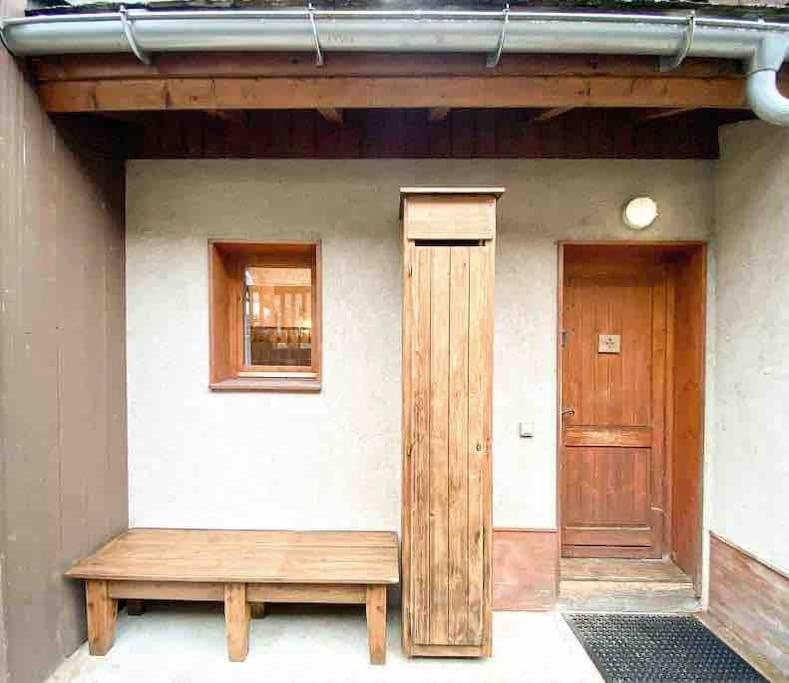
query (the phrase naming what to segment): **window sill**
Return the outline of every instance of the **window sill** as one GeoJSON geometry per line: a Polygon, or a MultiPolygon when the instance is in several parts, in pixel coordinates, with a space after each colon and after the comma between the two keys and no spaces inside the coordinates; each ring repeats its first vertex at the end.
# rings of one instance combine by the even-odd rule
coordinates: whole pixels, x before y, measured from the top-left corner
{"type": "Polygon", "coordinates": [[[290,378],[286,377],[272,378],[248,377],[235,377],[210,383],[209,388],[213,391],[225,391],[244,392],[248,391],[317,393],[321,391],[321,379],[316,377],[311,378],[297,377],[290,378]]]}

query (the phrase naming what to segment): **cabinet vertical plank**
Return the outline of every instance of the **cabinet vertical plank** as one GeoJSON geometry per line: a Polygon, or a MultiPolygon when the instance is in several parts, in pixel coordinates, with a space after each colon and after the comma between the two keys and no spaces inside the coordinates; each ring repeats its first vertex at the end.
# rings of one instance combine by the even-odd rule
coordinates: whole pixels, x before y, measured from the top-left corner
{"type": "Polygon", "coordinates": [[[431,252],[429,248],[417,247],[414,251],[412,271],[411,304],[412,309],[410,318],[413,322],[412,373],[410,380],[412,388],[413,447],[411,456],[413,475],[413,501],[411,513],[411,550],[412,556],[411,589],[413,608],[412,623],[413,627],[412,638],[416,643],[430,643],[430,533],[429,525],[430,511],[430,404],[431,322],[431,252]]]}
{"type": "Polygon", "coordinates": [[[469,346],[468,449],[468,643],[481,644],[484,625],[485,597],[485,537],[486,515],[485,505],[486,495],[488,444],[488,427],[487,404],[489,400],[490,374],[489,349],[491,331],[488,307],[489,254],[486,247],[472,250],[469,263],[470,283],[469,308],[470,329],[469,346]]]}
{"type": "Polygon", "coordinates": [[[448,587],[449,579],[448,556],[449,521],[448,490],[449,446],[449,397],[450,253],[448,248],[436,247],[432,250],[431,286],[430,421],[430,525],[430,642],[436,644],[448,644],[448,587]]]}
{"type": "Polygon", "coordinates": [[[455,644],[465,644],[467,637],[468,586],[468,470],[469,460],[468,435],[469,282],[469,247],[450,247],[450,331],[449,420],[449,535],[449,641],[455,644]]]}
{"type": "Polygon", "coordinates": [[[412,396],[413,388],[412,380],[414,363],[413,354],[413,340],[415,333],[413,314],[414,307],[413,301],[416,291],[414,286],[413,273],[415,266],[415,245],[407,240],[403,231],[402,316],[402,463],[401,488],[401,605],[402,645],[404,652],[410,653],[412,649],[414,629],[411,616],[413,610],[412,587],[413,568],[412,563],[412,517],[414,509],[414,488],[413,455],[416,434],[414,429],[412,396]]]}

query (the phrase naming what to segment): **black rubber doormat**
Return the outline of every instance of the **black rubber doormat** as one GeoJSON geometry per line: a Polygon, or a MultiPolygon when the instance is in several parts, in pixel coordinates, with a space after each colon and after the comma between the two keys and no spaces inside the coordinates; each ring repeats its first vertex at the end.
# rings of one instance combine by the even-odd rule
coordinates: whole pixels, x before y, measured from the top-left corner
{"type": "Polygon", "coordinates": [[[690,616],[623,614],[564,614],[565,619],[607,682],[677,682],[681,681],[710,682],[736,681],[745,682],[766,680],[744,660],[696,619],[690,616]]]}

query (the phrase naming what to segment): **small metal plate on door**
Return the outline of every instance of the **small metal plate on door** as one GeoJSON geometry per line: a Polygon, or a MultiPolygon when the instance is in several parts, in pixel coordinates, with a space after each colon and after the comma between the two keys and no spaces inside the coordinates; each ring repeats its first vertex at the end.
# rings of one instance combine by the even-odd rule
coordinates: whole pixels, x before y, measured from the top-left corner
{"type": "Polygon", "coordinates": [[[617,354],[621,352],[621,335],[615,334],[600,334],[598,338],[598,353],[617,354]]]}

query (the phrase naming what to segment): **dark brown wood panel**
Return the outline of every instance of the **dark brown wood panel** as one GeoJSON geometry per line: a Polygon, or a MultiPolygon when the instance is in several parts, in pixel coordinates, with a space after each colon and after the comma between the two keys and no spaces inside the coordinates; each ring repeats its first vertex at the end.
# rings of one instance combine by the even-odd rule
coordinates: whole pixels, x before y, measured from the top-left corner
{"type": "Polygon", "coordinates": [[[216,112],[152,112],[140,114],[125,124],[131,127],[129,156],[135,158],[593,158],[718,158],[717,123],[749,115],[700,110],[667,119],[639,122],[631,109],[576,109],[544,121],[534,120],[541,110],[527,109],[454,109],[442,120],[430,121],[428,109],[345,110],[342,127],[329,122],[315,110],[301,110],[216,112]]]}
{"type": "MultiPolygon", "coordinates": [[[[485,55],[460,53],[454,54],[332,53],[321,67],[316,66],[314,53],[162,53],[149,65],[143,64],[131,54],[103,55],[64,55],[40,57],[31,60],[33,74],[38,82],[142,78],[201,78],[369,76],[474,76],[653,76],[659,73],[659,61],[657,57],[621,55],[545,55],[505,54],[495,69],[487,67],[485,55]]],[[[668,78],[742,78],[741,65],[734,60],[721,60],[689,58],[678,68],[663,75],[668,78]]]]}
{"type": "MultiPolygon", "coordinates": [[[[2,296],[0,331],[0,477],[3,487],[0,496],[0,621],[7,619],[7,631],[0,624],[0,680],[8,671],[13,682],[45,681],[56,666],[85,640],[85,608],[82,588],[61,578],[62,569],[126,527],[128,518],[126,457],[124,167],[112,159],[114,151],[99,144],[107,140],[101,125],[88,146],[59,121],[53,122],[43,111],[27,78],[5,50],[0,49],[0,222],[0,289],[2,296]]],[[[24,2],[0,0],[0,15],[20,14],[24,2]]]]}

